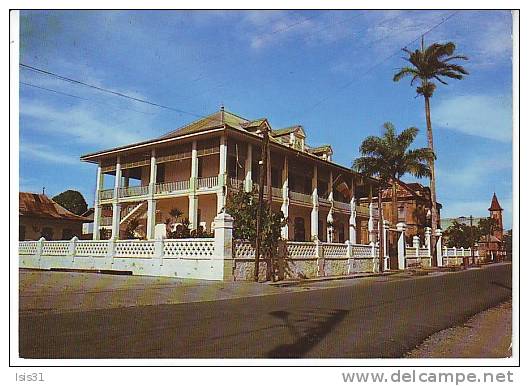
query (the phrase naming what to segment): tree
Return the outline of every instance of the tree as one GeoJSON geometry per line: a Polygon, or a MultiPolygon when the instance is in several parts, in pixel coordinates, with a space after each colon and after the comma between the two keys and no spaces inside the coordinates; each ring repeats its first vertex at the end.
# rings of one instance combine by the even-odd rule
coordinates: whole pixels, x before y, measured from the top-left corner
{"type": "MultiPolygon", "coordinates": [[[[256,197],[256,189],[252,192],[239,191],[235,192],[229,192],[226,205],[226,212],[230,214],[234,219],[233,228],[233,238],[240,240],[248,240],[255,249],[257,238],[257,215],[259,210],[258,201],[256,197]]],[[[266,202],[262,202],[261,233],[261,249],[262,255],[270,258],[276,255],[278,244],[281,238],[281,228],[285,225],[286,221],[282,212],[274,213],[266,202]]]]}
{"type": "Polygon", "coordinates": [[[469,248],[475,244],[479,240],[480,236],[480,232],[477,226],[473,225],[472,227],[464,223],[461,223],[456,220],[453,220],[452,224],[444,231],[443,235],[446,247],[460,247],[469,248]]]}
{"type": "Polygon", "coordinates": [[[83,196],[80,192],[73,190],[67,190],[53,197],[52,200],[71,212],[78,215],[81,215],[87,211],[87,204],[83,196]]]}
{"type": "Polygon", "coordinates": [[[362,143],[359,150],[362,156],[356,159],[353,164],[353,169],[361,173],[371,176],[376,176],[384,183],[392,185],[392,221],[395,225],[398,220],[397,195],[397,185],[403,175],[408,173],[418,178],[426,177],[430,177],[430,171],[427,163],[435,157],[431,150],[427,148],[409,149],[418,134],[418,129],[414,127],[407,128],[397,135],[394,125],[387,121],[383,126],[385,130],[381,137],[375,136],[369,136],[362,143]]]}
{"type": "Polygon", "coordinates": [[[496,230],[498,225],[496,219],[492,218],[493,217],[489,217],[487,218],[483,218],[479,220],[478,225],[478,229],[480,236],[486,236],[493,235],[494,231],[496,230]]]}
{"type": "MultiPolygon", "coordinates": [[[[394,76],[392,80],[396,82],[408,76],[412,76],[411,85],[419,81],[419,85],[416,89],[417,94],[424,96],[428,145],[433,154],[434,152],[434,146],[430,112],[430,98],[432,97],[436,87],[434,80],[446,85],[448,83],[442,78],[448,78],[461,80],[468,72],[460,65],[451,63],[456,60],[467,60],[467,57],[462,55],[454,55],[456,47],[454,43],[450,42],[443,44],[434,43],[425,49],[423,40],[420,50],[411,51],[406,48],[402,50],[408,54],[408,58],[403,58],[412,65],[401,68],[394,76]]],[[[434,206],[437,201],[436,196],[435,174],[434,159],[429,160],[430,172],[430,182],[431,200],[434,206]]],[[[437,210],[432,210],[432,225],[437,228],[438,220],[438,215],[437,210]]]]}

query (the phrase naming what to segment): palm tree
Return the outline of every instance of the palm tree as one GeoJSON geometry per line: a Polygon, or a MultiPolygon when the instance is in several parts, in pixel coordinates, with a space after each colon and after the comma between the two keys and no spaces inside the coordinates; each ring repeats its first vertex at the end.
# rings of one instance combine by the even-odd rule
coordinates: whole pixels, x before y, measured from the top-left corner
{"type": "MultiPolygon", "coordinates": [[[[433,154],[434,150],[433,136],[430,115],[430,98],[432,97],[436,87],[435,80],[445,85],[448,83],[442,78],[448,78],[461,80],[468,72],[460,65],[451,62],[455,60],[467,60],[468,58],[462,55],[453,55],[456,48],[454,43],[450,42],[443,44],[434,43],[425,49],[423,40],[420,50],[411,51],[406,48],[402,49],[408,54],[408,58],[403,58],[412,65],[401,68],[394,76],[392,80],[396,82],[408,76],[412,76],[411,85],[420,82],[416,90],[418,94],[424,96],[428,145],[433,154]]],[[[432,227],[438,227],[438,213],[436,209],[436,193],[434,159],[433,158],[429,161],[430,173],[430,185],[432,208],[432,227]]]]}
{"type": "MultiPolygon", "coordinates": [[[[362,156],[356,159],[353,164],[353,169],[366,175],[378,177],[384,183],[392,185],[392,223],[396,224],[398,220],[397,195],[397,185],[403,175],[408,173],[418,178],[430,177],[430,170],[428,164],[434,157],[433,152],[428,148],[409,149],[418,134],[419,130],[414,127],[407,128],[397,135],[394,125],[390,122],[386,122],[383,126],[385,130],[381,137],[375,136],[369,136],[362,143],[359,150],[362,156]]],[[[381,207],[379,211],[381,214],[381,207]]]]}

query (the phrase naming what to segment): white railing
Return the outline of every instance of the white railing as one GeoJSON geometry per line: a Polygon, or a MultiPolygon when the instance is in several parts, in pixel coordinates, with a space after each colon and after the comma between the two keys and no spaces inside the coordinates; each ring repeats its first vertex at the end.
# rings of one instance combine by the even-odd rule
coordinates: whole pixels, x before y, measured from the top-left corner
{"type": "Polygon", "coordinates": [[[420,247],[419,250],[419,257],[430,257],[430,252],[428,248],[429,247],[420,247]]]}
{"type": "MultiPolygon", "coordinates": [[[[368,245],[340,243],[302,242],[287,241],[286,246],[288,258],[301,259],[310,259],[321,258],[325,259],[340,258],[371,258],[376,257],[378,248],[368,245]]],[[[234,258],[251,259],[255,259],[255,248],[247,241],[237,240],[234,245],[234,258]]]]}
{"type": "Polygon", "coordinates": [[[413,257],[418,255],[415,247],[406,247],[406,257],[413,257]]]}
{"type": "Polygon", "coordinates": [[[78,256],[106,256],[108,252],[108,242],[105,240],[79,240],[76,244],[75,254],[78,256]]]}
{"type": "Polygon", "coordinates": [[[291,191],[289,193],[291,199],[297,201],[308,203],[312,203],[312,196],[307,194],[291,191]]]}
{"type": "Polygon", "coordinates": [[[158,194],[165,194],[170,193],[187,191],[189,188],[189,180],[185,180],[183,181],[179,181],[167,182],[156,184],[155,189],[155,193],[158,194]]]}
{"type": "Polygon", "coordinates": [[[114,247],[114,256],[119,257],[150,257],[154,256],[155,252],[155,241],[129,240],[120,240],[115,242],[114,247]]]}
{"type": "Polygon", "coordinates": [[[313,242],[287,242],[287,251],[288,257],[292,258],[315,257],[317,256],[316,244],[313,242]]]}
{"type": "Polygon", "coordinates": [[[229,186],[236,189],[242,189],[244,185],[244,181],[233,177],[229,177],[229,186]]]}
{"type": "Polygon", "coordinates": [[[347,257],[347,246],[346,244],[336,243],[322,243],[323,257],[326,258],[347,257]]]}
{"type": "Polygon", "coordinates": [[[122,198],[127,197],[131,197],[147,195],[149,192],[149,187],[147,186],[136,186],[132,187],[127,187],[119,188],[118,191],[118,197],[122,198]]]}
{"type": "Polygon", "coordinates": [[[112,199],[114,195],[114,189],[108,189],[104,190],[101,190],[99,193],[99,199],[102,200],[112,199]]]}
{"type": "Polygon", "coordinates": [[[37,241],[20,241],[19,244],[19,254],[24,255],[33,255],[37,253],[37,241]]]}
{"type": "Polygon", "coordinates": [[[44,243],[42,250],[42,254],[44,255],[65,256],[69,255],[69,248],[70,242],[68,241],[49,241],[44,243]]]}
{"type": "Polygon", "coordinates": [[[100,226],[111,226],[112,224],[112,217],[101,217],[100,220],[100,226]]]}
{"type": "Polygon", "coordinates": [[[357,205],[356,207],[356,211],[358,215],[366,217],[369,217],[369,208],[366,206],[361,205],[357,205]]]}
{"type": "MultiPolygon", "coordinates": [[[[471,248],[467,248],[467,249],[460,247],[462,248],[452,247],[445,247],[447,246],[443,247],[443,251],[442,256],[445,257],[470,257],[472,253],[471,248]]],[[[479,252],[475,247],[474,252],[474,256],[479,256],[479,252]]]]}
{"type": "Polygon", "coordinates": [[[272,188],[272,197],[281,198],[283,197],[283,190],[281,188],[273,187],[272,188]]]}
{"type": "MultiPolygon", "coordinates": [[[[352,245],[352,253],[353,257],[362,258],[367,258],[372,257],[373,251],[373,247],[369,245],[353,244],[352,245]]],[[[379,255],[374,255],[377,256],[379,255]]]]}
{"type": "Polygon", "coordinates": [[[170,240],[164,240],[164,258],[211,258],[214,254],[215,250],[214,245],[214,239],[186,239],[170,240]]]}
{"type": "Polygon", "coordinates": [[[337,201],[333,201],[333,206],[337,209],[348,211],[350,211],[351,207],[350,203],[346,203],[337,201]]]}
{"type": "Polygon", "coordinates": [[[198,178],[198,188],[212,188],[217,187],[218,183],[218,176],[213,176],[209,177],[204,177],[198,178]]]}

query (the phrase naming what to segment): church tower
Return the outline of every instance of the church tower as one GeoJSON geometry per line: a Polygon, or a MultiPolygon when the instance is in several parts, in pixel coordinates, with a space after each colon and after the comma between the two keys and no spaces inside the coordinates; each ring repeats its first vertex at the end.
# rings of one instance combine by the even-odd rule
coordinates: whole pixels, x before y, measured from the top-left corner
{"type": "Polygon", "coordinates": [[[490,217],[495,219],[497,224],[497,228],[494,230],[493,235],[499,239],[501,242],[503,239],[503,231],[502,212],[503,210],[500,205],[497,198],[496,194],[494,192],[493,198],[492,196],[491,206],[489,207],[490,217]]]}

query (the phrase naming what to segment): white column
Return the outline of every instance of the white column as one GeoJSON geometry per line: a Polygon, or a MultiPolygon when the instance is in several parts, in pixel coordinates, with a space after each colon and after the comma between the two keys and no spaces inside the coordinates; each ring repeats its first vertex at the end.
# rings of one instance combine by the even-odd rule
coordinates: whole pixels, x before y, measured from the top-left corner
{"type": "Polygon", "coordinates": [[[398,240],[398,269],[405,269],[405,251],[406,253],[405,236],[406,224],[401,222],[397,224],[397,231],[400,232],[398,240]]]}
{"type": "MultiPolygon", "coordinates": [[[[288,159],[286,155],[285,155],[282,173],[282,184],[283,182],[282,191],[282,203],[281,210],[285,218],[288,218],[289,214],[289,197],[288,174],[288,159]]],[[[281,234],[283,239],[288,240],[289,234],[289,230],[288,223],[286,223],[282,228],[281,234]]],[[[251,171],[250,173],[250,181],[251,179],[251,171]]]]}
{"type": "Polygon", "coordinates": [[[414,237],[413,235],[413,247],[415,248],[416,256],[417,257],[419,257],[420,240],[419,236],[415,235],[414,237]]]}
{"type": "MultiPolygon", "coordinates": [[[[370,244],[371,242],[375,243],[376,241],[376,231],[374,221],[374,206],[373,202],[369,202],[369,215],[368,226],[369,240],[370,244]]],[[[379,216],[381,211],[379,209],[379,216]]]]}
{"type": "Polygon", "coordinates": [[[199,224],[198,223],[198,196],[194,194],[191,194],[187,197],[189,197],[189,217],[190,225],[191,229],[197,229],[199,224]]]}
{"type": "Polygon", "coordinates": [[[155,152],[154,148],[151,152],[150,171],[149,192],[149,196],[147,200],[147,224],[146,235],[147,239],[154,239],[155,235],[156,217],[156,201],[154,197],[155,191],[157,171],[156,158],[155,152]]]}
{"type": "Polygon", "coordinates": [[[93,240],[100,240],[100,230],[101,212],[101,208],[99,202],[99,198],[100,192],[104,185],[104,175],[102,171],[101,163],[100,162],[97,169],[96,184],[96,188],[94,204],[94,211],[93,234],[93,240]]]}
{"type": "Polygon", "coordinates": [[[349,219],[349,241],[354,244],[356,244],[356,201],[355,194],[354,179],[353,177],[351,184],[351,188],[352,194],[350,202],[350,209],[351,213],[349,219]]]}
{"type": "Polygon", "coordinates": [[[383,244],[384,257],[385,261],[385,270],[389,270],[390,269],[389,264],[389,253],[388,249],[389,241],[388,242],[390,224],[388,220],[383,220],[383,232],[384,237],[383,244]]]}
{"type": "Polygon", "coordinates": [[[431,228],[429,227],[425,227],[425,245],[428,251],[428,256],[432,257],[431,254],[431,228]]]}
{"type": "Polygon", "coordinates": [[[318,172],[317,165],[314,165],[313,169],[312,182],[312,199],[311,222],[311,239],[318,238],[319,230],[318,231],[319,221],[319,202],[317,186],[318,186],[318,172]]]}
{"type": "Polygon", "coordinates": [[[111,238],[116,241],[119,237],[120,223],[120,218],[121,206],[118,200],[119,191],[121,187],[122,174],[121,167],[120,158],[118,155],[117,159],[115,175],[114,198],[113,207],[112,230],[112,234],[111,238]]]}
{"type": "Polygon", "coordinates": [[[247,154],[245,162],[245,174],[246,172],[244,185],[246,193],[247,192],[251,192],[252,190],[252,163],[253,147],[251,143],[247,143],[247,154]]]}
{"type": "Polygon", "coordinates": [[[198,159],[197,146],[197,142],[195,139],[192,143],[192,151],[191,164],[190,185],[190,190],[194,192],[197,188],[198,168],[198,159]]]}
{"type": "Polygon", "coordinates": [[[215,253],[213,259],[219,259],[223,260],[222,265],[222,274],[218,275],[217,279],[228,280],[233,280],[233,255],[232,251],[233,245],[232,235],[233,229],[233,219],[230,215],[223,211],[215,217],[213,227],[214,225],[214,247],[215,253]]]}
{"type": "Polygon", "coordinates": [[[220,136],[219,160],[219,175],[218,186],[226,186],[227,181],[227,139],[225,135],[220,136]]]}
{"type": "MultiPolygon", "coordinates": [[[[329,192],[328,199],[330,202],[330,207],[329,212],[327,216],[327,223],[329,224],[333,224],[334,221],[333,216],[333,208],[334,204],[333,195],[333,174],[331,170],[329,174],[328,189],[329,192]]],[[[333,242],[334,236],[334,229],[333,225],[329,226],[327,226],[327,242],[333,242]]]]}

